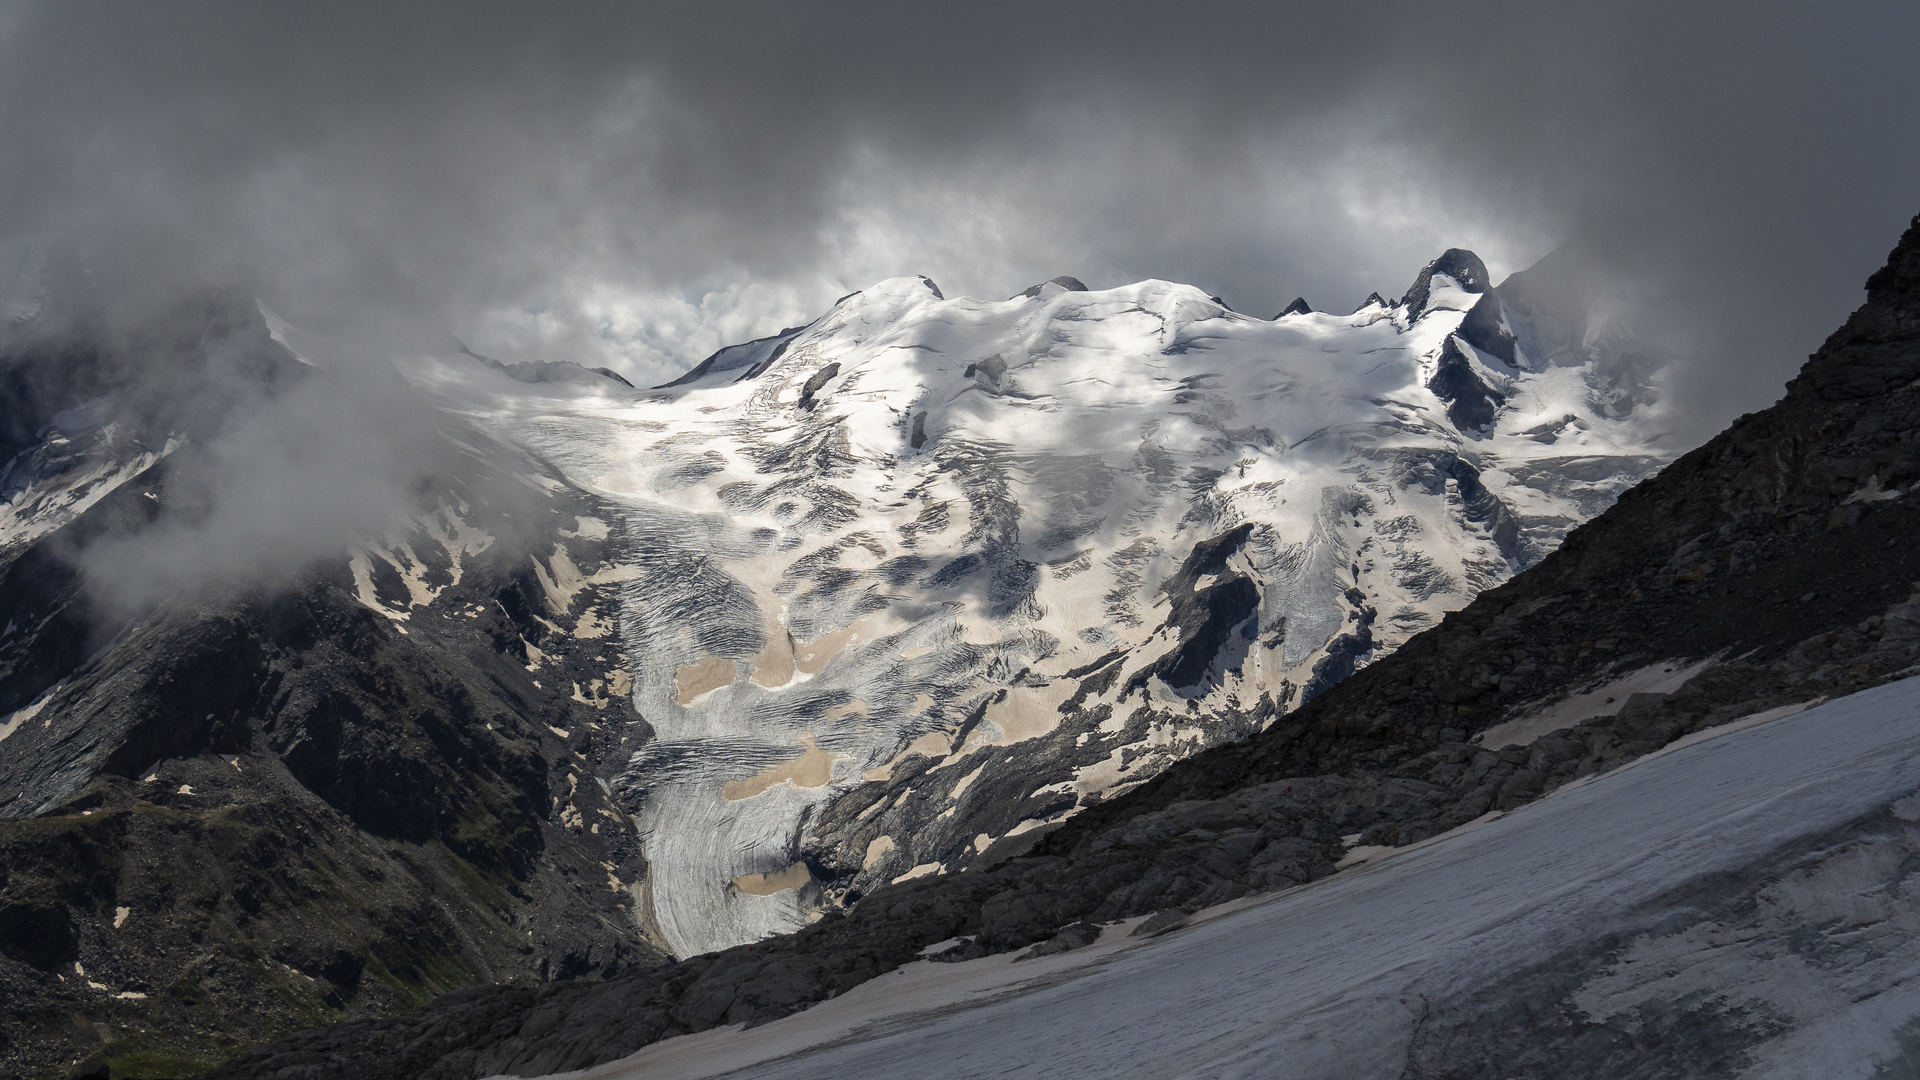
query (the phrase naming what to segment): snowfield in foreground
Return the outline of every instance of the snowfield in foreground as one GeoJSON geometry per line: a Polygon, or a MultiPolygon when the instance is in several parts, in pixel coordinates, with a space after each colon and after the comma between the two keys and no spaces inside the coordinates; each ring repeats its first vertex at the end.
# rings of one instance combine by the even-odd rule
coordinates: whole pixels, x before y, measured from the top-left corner
{"type": "Polygon", "coordinates": [[[1909,875],[1920,866],[1920,679],[1910,679],[1664,752],[1515,812],[1147,943],[1017,963],[998,957],[961,965],[914,964],[814,1010],[743,1033],[735,1028],[671,1041],[583,1074],[600,1080],[731,1075],[776,1077],[1039,1077],[1724,1076],[1767,1077],[1911,1075],[1920,1053],[1920,887],[1909,875]]]}

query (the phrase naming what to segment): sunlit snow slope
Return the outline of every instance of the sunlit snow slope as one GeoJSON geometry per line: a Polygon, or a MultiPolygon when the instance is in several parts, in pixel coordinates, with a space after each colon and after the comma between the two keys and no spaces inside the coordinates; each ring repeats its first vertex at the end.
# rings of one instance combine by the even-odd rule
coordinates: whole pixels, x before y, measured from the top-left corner
{"type": "Polygon", "coordinates": [[[1096,292],[1051,282],[1005,302],[945,298],[926,278],[896,278],[846,298],[811,326],[723,352],[672,386],[641,394],[478,381],[455,361],[416,372],[477,419],[549,458],[572,481],[619,504],[616,565],[575,568],[561,555],[539,569],[562,606],[579,580],[624,581],[619,618],[638,708],[656,730],[624,781],[646,838],[652,920],[665,943],[684,956],[799,927],[821,908],[891,880],[957,868],[993,845],[1144,780],[1173,759],[1258,728],[1538,558],[1671,453],[1651,430],[1647,374],[1597,345],[1583,319],[1505,310],[1471,253],[1450,252],[1424,271],[1401,303],[1371,302],[1352,314],[1296,313],[1268,321],[1237,314],[1193,287],[1153,280],[1096,292]]]}

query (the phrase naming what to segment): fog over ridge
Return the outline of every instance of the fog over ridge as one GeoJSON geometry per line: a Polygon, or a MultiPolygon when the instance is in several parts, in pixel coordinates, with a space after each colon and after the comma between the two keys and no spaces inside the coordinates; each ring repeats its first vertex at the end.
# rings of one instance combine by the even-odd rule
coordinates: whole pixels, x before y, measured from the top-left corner
{"type": "Polygon", "coordinates": [[[1727,12],[1631,4],[1553,13],[1518,4],[1381,4],[1354,12],[1080,3],[912,11],[879,5],[327,5],[17,3],[0,17],[0,245],[29,242],[80,251],[104,293],[134,309],[190,284],[243,282],[299,325],[354,343],[343,352],[374,357],[417,347],[446,328],[501,359],[570,359],[664,382],[716,347],[814,318],[837,296],[887,276],[925,272],[948,293],[1001,297],[1062,272],[1099,287],[1150,277],[1189,281],[1263,317],[1300,294],[1320,308],[1348,309],[1370,290],[1394,293],[1444,246],[1473,247],[1501,278],[1570,238],[1583,238],[1685,314],[1696,362],[1674,390],[1694,439],[1772,398],[1799,361],[1855,303],[1920,186],[1920,145],[1896,49],[1920,24],[1910,7],[1865,2],[1810,12],[1780,3],[1727,12]]]}

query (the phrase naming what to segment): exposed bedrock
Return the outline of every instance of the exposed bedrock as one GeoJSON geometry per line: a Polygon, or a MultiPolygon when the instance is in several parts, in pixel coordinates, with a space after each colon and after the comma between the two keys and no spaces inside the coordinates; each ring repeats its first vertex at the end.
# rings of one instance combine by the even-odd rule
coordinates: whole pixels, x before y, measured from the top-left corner
{"type": "Polygon", "coordinates": [[[305,378],[310,369],[272,337],[253,297],[230,289],[211,289],[197,294],[128,330],[112,331],[75,311],[57,310],[46,313],[6,348],[0,368],[0,463],[43,442],[51,429],[59,435],[90,434],[115,419],[148,445],[162,446],[170,435],[208,436],[249,400],[272,395],[305,378]]]}
{"type": "Polygon", "coordinates": [[[1402,304],[1410,321],[1419,319],[1426,311],[1432,288],[1432,280],[1435,275],[1445,275],[1467,293],[1486,293],[1492,286],[1485,263],[1473,251],[1451,247],[1421,269],[1402,298],[1402,304]]]}
{"type": "Polygon", "coordinates": [[[1505,394],[1491,386],[1475,370],[1476,366],[1454,337],[1449,337],[1443,346],[1433,375],[1427,385],[1429,390],[1446,403],[1449,417],[1463,432],[1477,432],[1492,424],[1500,406],[1506,402],[1505,394]]]}
{"type": "Polygon", "coordinates": [[[1009,299],[1033,299],[1041,296],[1048,286],[1055,286],[1058,290],[1072,292],[1087,292],[1087,287],[1079,279],[1066,275],[1060,275],[1047,281],[1033,285],[1009,299]]]}
{"type": "Polygon", "coordinates": [[[1237,672],[1248,650],[1246,644],[1233,649],[1235,637],[1246,643],[1258,634],[1256,614],[1260,601],[1259,587],[1250,575],[1228,567],[1229,558],[1239,553],[1254,529],[1253,523],[1245,523],[1221,535],[1196,544],[1182,565],[1162,586],[1170,608],[1163,628],[1178,634],[1178,645],[1131,676],[1123,692],[1144,687],[1152,677],[1177,691],[1195,687],[1216,668],[1237,672]]]}
{"type": "Polygon", "coordinates": [[[221,581],[130,605],[96,590],[91,553],[140,542],[206,513],[192,450],[243,406],[335,375],[307,366],[270,334],[259,308],[249,301],[190,304],[127,338],[25,338],[0,358],[0,370],[41,414],[40,442],[1,464],[9,501],[0,504],[0,998],[0,1073],[61,1076],[77,1060],[125,1072],[191,1073],[251,1041],[322,1022],[402,1011],[464,984],[611,975],[662,957],[635,916],[631,886],[646,870],[631,820],[604,785],[648,730],[627,701],[606,582],[594,583],[609,540],[596,501],[549,478],[541,463],[450,417],[438,422],[449,469],[416,491],[420,501],[382,536],[358,538],[267,589],[221,581]],[[207,383],[211,394],[189,402],[142,394],[152,378],[182,391],[207,383]],[[552,520],[561,534],[529,538],[523,522],[552,520]]]}
{"type": "Polygon", "coordinates": [[[1515,337],[1505,318],[1501,293],[1497,290],[1489,290],[1470,308],[1457,333],[1465,342],[1511,365],[1517,360],[1515,337]]]}

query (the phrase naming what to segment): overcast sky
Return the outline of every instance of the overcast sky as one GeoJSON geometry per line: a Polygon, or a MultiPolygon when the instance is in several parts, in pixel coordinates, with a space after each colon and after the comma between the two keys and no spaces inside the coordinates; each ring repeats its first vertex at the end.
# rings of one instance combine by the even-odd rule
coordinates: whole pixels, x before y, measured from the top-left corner
{"type": "Polygon", "coordinates": [[[1911,71],[1920,4],[1346,4],[287,4],[61,3],[0,5],[0,242],[77,249],[116,295],[139,299],[202,280],[243,282],[297,324],[391,350],[441,326],[502,359],[572,359],[660,382],[718,346],[810,320],[841,294],[896,274],[927,273],[948,293],[1000,298],[1062,272],[1101,287],[1152,276],[1190,282],[1264,317],[1299,293],[1323,309],[1348,310],[1370,290],[1396,295],[1445,246],[1473,247],[1501,278],[1575,235],[1600,243],[1664,300],[1691,313],[1696,363],[1676,391],[1706,430],[1775,398],[1781,382],[1862,297],[1861,285],[1920,206],[1920,99],[1911,71]]]}

